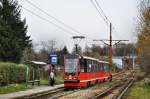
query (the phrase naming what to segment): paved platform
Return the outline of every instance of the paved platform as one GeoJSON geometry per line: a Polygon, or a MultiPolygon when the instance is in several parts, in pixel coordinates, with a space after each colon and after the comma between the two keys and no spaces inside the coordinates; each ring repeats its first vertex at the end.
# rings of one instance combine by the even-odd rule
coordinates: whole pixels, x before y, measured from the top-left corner
{"type": "Polygon", "coordinates": [[[60,84],[62,85],[47,86],[43,86],[35,87],[35,88],[24,91],[21,91],[7,94],[2,94],[0,95],[0,99],[21,99],[21,97],[27,97],[32,96],[32,95],[41,93],[45,92],[59,88],[64,87],[64,84],[60,84]]]}

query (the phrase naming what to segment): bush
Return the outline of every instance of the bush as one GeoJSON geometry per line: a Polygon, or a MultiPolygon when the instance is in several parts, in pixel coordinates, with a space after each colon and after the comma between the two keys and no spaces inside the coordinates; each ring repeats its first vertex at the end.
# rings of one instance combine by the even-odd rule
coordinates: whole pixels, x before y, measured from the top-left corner
{"type": "Polygon", "coordinates": [[[137,81],[143,80],[145,77],[145,72],[139,71],[137,71],[135,77],[137,81]]]}
{"type": "Polygon", "coordinates": [[[8,63],[0,62],[0,86],[8,85],[9,84],[18,83],[25,82],[26,78],[26,67],[22,65],[18,65],[14,63],[8,63]]]}

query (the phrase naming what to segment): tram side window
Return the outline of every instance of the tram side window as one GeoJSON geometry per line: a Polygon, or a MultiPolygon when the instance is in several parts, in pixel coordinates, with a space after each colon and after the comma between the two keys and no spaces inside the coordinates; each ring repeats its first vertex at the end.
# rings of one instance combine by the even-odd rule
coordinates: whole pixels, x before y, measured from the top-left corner
{"type": "Polygon", "coordinates": [[[96,68],[95,69],[96,72],[98,72],[98,62],[96,62],[95,65],[96,68]]]}
{"type": "Polygon", "coordinates": [[[92,61],[94,60],[90,61],[92,62],[92,72],[95,72],[96,70],[96,61],[92,61]]]}
{"type": "Polygon", "coordinates": [[[97,70],[99,73],[100,69],[100,65],[97,61],[97,70]]]}
{"type": "Polygon", "coordinates": [[[94,72],[94,61],[91,61],[92,67],[91,68],[91,72],[94,72]]]}
{"type": "Polygon", "coordinates": [[[88,60],[84,59],[84,72],[88,72],[88,66],[87,68],[88,64],[87,61],[88,60]]]}
{"type": "Polygon", "coordinates": [[[105,63],[104,66],[104,71],[107,71],[107,67],[105,63]]]}
{"type": "Polygon", "coordinates": [[[97,72],[96,60],[95,62],[94,60],[94,72],[97,72]]]}
{"type": "Polygon", "coordinates": [[[100,62],[99,64],[99,71],[102,71],[101,67],[102,69],[102,64],[100,62]]]}
{"type": "Polygon", "coordinates": [[[97,64],[98,70],[99,73],[101,71],[101,67],[100,63],[97,64]]]}
{"type": "Polygon", "coordinates": [[[91,72],[92,66],[91,61],[89,60],[87,60],[87,72],[91,72]]]}
{"type": "Polygon", "coordinates": [[[108,69],[108,64],[104,64],[104,71],[108,71],[109,67],[108,69]]]}
{"type": "Polygon", "coordinates": [[[98,71],[100,72],[101,71],[100,68],[100,63],[98,63],[98,71]]]}
{"type": "Polygon", "coordinates": [[[107,68],[107,71],[109,71],[109,64],[106,64],[107,68]]]}
{"type": "Polygon", "coordinates": [[[102,72],[103,70],[103,64],[101,62],[100,69],[102,72]]]}
{"type": "Polygon", "coordinates": [[[98,72],[98,62],[96,60],[95,65],[95,72],[98,72]]]}
{"type": "Polygon", "coordinates": [[[104,71],[104,64],[102,62],[101,67],[101,71],[104,71]]]}
{"type": "Polygon", "coordinates": [[[79,62],[80,62],[80,70],[81,72],[85,72],[84,66],[85,68],[85,63],[83,58],[81,58],[79,62]]]}
{"type": "Polygon", "coordinates": [[[96,61],[94,61],[94,72],[96,72],[96,61]]]}
{"type": "Polygon", "coordinates": [[[92,60],[90,60],[91,64],[91,72],[95,71],[94,70],[94,64],[92,60]]]}

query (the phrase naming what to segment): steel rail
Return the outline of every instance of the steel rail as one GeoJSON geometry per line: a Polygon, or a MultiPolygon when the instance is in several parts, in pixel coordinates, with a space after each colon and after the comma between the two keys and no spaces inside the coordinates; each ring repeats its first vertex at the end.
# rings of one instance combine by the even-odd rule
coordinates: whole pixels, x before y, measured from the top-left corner
{"type": "Polygon", "coordinates": [[[75,90],[63,93],[49,98],[47,99],[57,99],[61,97],[66,96],[75,92],[80,91],[80,89],[76,89],[78,90],[75,90]]]}
{"type": "MultiPolygon", "coordinates": [[[[111,94],[112,90],[118,89],[116,89],[122,87],[122,90],[123,90],[124,87],[126,89],[126,87],[130,84],[130,82],[132,82],[133,81],[133,79],[130,79],[128,80],[128,79],[124,79],[124,80],[120,81],[114,85],[111,88],[106,89],[104,91],[100,92],[100,94],[96,95],[93,99],[97,99],[101,97],[108,96],[109,94],[111,94]],[[125,86],[124,83],[125,83],[125,86]]],[[[117,94],[117,97],[121,97],[120,92],[119,95],[117,94]]],[[[122,92],[122,91],[121,91],[122,92]]],[[[122,94],[123,94],[123,93],[122,94]]]]}
{"type": "Polygon", "coordinates": [[[28,96],[26,96],[22,99],[37,99],[41,97],[46,97],[47,95],[51,95],[65,90],[65,88],[64,87],[60,87],[60,88],[55,89],[43,92],[35,94],[28,96]]]}
{"type": "Polygon", "coordinates": [[[121,99],[123,96],[131,86],[134,82],[134,78],[128,85],[120,94],[117,99],[121,99]]]}

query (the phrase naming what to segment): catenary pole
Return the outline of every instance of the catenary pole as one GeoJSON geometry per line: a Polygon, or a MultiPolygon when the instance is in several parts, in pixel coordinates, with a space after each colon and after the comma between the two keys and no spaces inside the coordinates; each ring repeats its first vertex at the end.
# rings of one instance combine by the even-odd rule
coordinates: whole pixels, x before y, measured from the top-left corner
{"type": "Polygon", "coordinates": [[[110,38],[109,51],[109,66],[110,70],[109,71],[111,75],[112,71],[112,24],[110,22],[110,38]]]}

